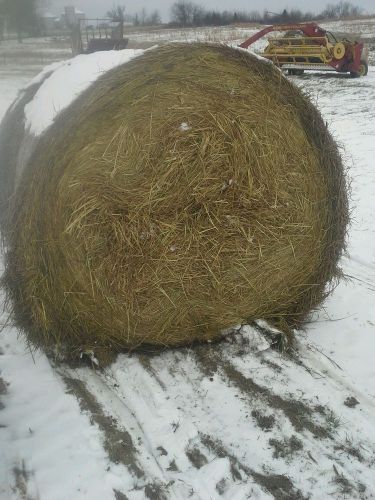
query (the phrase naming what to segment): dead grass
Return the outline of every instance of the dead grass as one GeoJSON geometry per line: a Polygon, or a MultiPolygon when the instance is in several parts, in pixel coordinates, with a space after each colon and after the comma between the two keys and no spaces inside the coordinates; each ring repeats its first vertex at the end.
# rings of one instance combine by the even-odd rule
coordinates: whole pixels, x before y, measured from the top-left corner
{"type": "Polygon", "coordinates": [[[73,355],[83,350],[114,351],[144,344],[175,345],[216,338],[223,328],[256,318],[266,318],[286,331],[302,323],[311,310],[319,306],[338,275],[337,262],[343,250],[348,213],[345,177],[339,153],[321,117],[306,97],[271,65],[229,47],[198,44],[164,46],[106,74],[61,115],[41,140],[12,199],[12,216],[6,227],[6,271],[3,281],[17,323],[35,346],[53,347],[73,355]]]}

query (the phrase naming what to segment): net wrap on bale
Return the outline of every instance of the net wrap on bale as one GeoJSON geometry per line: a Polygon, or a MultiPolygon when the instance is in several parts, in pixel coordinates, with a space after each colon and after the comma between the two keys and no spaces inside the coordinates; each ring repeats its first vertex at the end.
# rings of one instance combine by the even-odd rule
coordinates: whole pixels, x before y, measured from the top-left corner
{"type": "Polygon", "coordinates": [[[321,303],[338,274],[337,263],[343,249],[348,215],[345,177],[338,149],[320,115],[308,99],[273,66],[245,52],[219,45],[188,44],[161,47],[105,74],[58,116],[53,125],[41,136],[19,182],[10,194],[10,215],[3,226],[6,244],[6,267],[3,282],[13,310],[14,320],[34,345],[55,348],[73,355],[83,350],[114,351],[143,344],[176,345],[217,338],[223,328],[262,317],[287,330],[301,324],[310,312],[321,303]]]}

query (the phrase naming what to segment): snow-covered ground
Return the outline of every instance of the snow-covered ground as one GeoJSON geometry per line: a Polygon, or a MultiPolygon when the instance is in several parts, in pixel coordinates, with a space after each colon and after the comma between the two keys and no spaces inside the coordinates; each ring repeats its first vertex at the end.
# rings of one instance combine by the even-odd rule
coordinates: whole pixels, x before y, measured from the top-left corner
{"type": "MultiPolygon", "coordinates": [[[[56,365],[40,353],[31,353],[24,341],[12,327],[6,327],[0,335],[0,499],[80,500],[143,499],[307,499],[375,499],[375,309],[373,305],[375,297],[375,67],[370,67],[369,76],[360,80],[334,74],[308,75],[292,78],[316,103],[342,147],[352,186],[352,222],[349,233],[347,256],[343,258],[342,267],[349,280],[343,280],[303,332],[297,332],[298,341],[294,352],[285,356],[272,348],[272,341],[261,325],[243,327],[220,344],[153,352],[123,354],[109,367],[98,371],[79,363],[75,366],[56,365]]],[[[0,118],[25,83],[42,68],[34,63],[0,66],[0,118]]],[[[44,111],[34,107],[34,118],[44,111]]]]}
{"type": "Polygon", "coordinates": [[[364,19],[355,20],[347,21],[348,20],[326,22],[321,24],[323,28],[334,32],[338,32],[352,34],[360,34],[364,38],[374,38],[375,34],[375,18],[366,18],[364,19]]]}
{"type": "MultiPolygon", "coordinates": [[[[150,41],[156,42],[167,41],[213,41],[218,42],[222,41],[227,42],[233,40],[242,40],[263,28],[265,25],[244,25],[240,26],[230,25],[232,26],[219,27],[179,28],[170,29],[150,28],[146,29],[128,28],[126,35],[132,42],[136,40],[141,42],[150,41]]],[[[346,33],[354,33],[359,34],[364,38],[371,38],[375,36],[375,18],[346,21],[334,21],[318,23],[324,28],[333,32],[346,33]]]]}

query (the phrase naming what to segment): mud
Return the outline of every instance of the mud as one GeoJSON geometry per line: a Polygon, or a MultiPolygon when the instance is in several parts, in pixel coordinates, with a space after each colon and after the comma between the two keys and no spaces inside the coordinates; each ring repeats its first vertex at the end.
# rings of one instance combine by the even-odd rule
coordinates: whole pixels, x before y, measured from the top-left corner
{"type": "Polygon", "coordinates": [[[83,382],[77,379],[71,378],[65,376],[63,379],[70,392],[77,397],[82,411],[88,412],[92,423],[96,423],[104,435],[104,448],[112,462],[116,464],[121,463],[131,471],[138,478],[142,478],[146,475],[139,465],[137,458],[137,452],[130,435],[126,430],[121,430],[117,428],[113,419],[106,415],[94,396],[88,391],[83,382]]]}
{"type": "Polygon", "coordinates": [[[266,415],[260,411],[258,410],[252,410],[251,414],[255,421],[258,427],[260,427],[263,431],[267,432],[271,430],[274,427],[275,423],[275,417],[272,415],[266,415]]]}
{"type": "Polygon", "coordinates": [[[196,447],[186,450],[186,454],[188,458],[193,465],[196,469],[199,469],[208,463],[208,461],[205,455],[196,447]]]}
{"type": "Polygon", "coordinates": [[[275,439],[270,439],[269,444],[274,448],[273,457],[277,459],[282,458],[288,461],[289,460],[294,457],[297,453],[303,449],[303,444],[301,440],[296,437],[298,436],[292,435],[289,439],[285,437],[283,441],[275,439]]]}
{"type": "Polygon", "coordinates": [[[123,493],[117,490],[114,490],[115,498],[117,500],[128,500],[128,497],[123,493]]]}
{"type": "Polygon", "coordinates": [[[220,357],[220,353],[216,350],[199,347],[195,352],[199,368],[205,376],[211,376],[218,372],[224,375],[227,379],[229,384],[238,388],[249,400],[252,404],[260,400],[265,403],[270,409],[281,410],[288,419],[296,431],[300,432],[306,430],[312,433],[315,438],[322,439],[331,438],[331,434],[329,430],[328,426],[319,425],[313,421],[314,413],[314,408],[308,406],[304,403],[297,400],[284,398],[277,394],[272,393],[269,388],[260,385],[237,370],[231,363],[220,357]]]}
{"type": "Polygon", "coordinates": [[[158,483],[151,483],[146,486],[144,490],[145,498],[152,500],[168,500],[168,497],[165,491],[164,487],[165,486],[158,483]]]}
{"type": "Polygon", "coordinates": [[[232,470],[232,476],[234,470],[238,480],[243,479],[241,472],[244,473],[247,478],[250,477],[268,493],[272,495],[275,500],[307,500],[300,490],[296,489],[290,479],[286,475],[269,474],[265,474],[257,472],[248,467],[243,464],[223,446],[221,442],[207,435],[202,435],[202,442],[208,449],[219,457],[228,457],[230,461],[232,470]]]}
{"type": "Polygon", "coordinates": [[[358,405],[360,404],[358,400],[354,397],[353,396],[348,396],[344,402],[344,405],[350,408],[354,408],[358,405]]]}
{"type": "Polygon", "coordinates": [[[31,496],[28,492],[28,483],[31,477],[32,477],[32,473],[26,469],[25,461],[22,461],[19,465],[13,468],[14,484],[13,491],[17,496],[19,500],[39,500],[39,497],[31,496]]]}
{"type": "Polygon", "coordinates": [[[5,381],[0,377],[0,396],[3,395],[4,395],[8,392],[7,387],[7,385],[5,381]]]}
{"type": "Polygon", "coordinates": [[[330,482],[336,487],[332,495],[336,495],[336,498],[347,498],[349,499],[353,497],[355,493],[359,494],[359,497],[364,499],[367,498],[373,498],[365,496],[366,487],[362,483],[358,482],[355,483],[349,480],[344,474],[339,472],[335,466],[333,466],[334,474],[334,479],[330,482]]]}

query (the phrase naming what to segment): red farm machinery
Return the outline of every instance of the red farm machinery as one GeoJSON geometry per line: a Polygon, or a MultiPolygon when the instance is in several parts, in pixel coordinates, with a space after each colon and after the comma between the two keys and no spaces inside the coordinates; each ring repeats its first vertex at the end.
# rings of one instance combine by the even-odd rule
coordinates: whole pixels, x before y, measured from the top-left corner
{"type": "Polygon", "coordinates": [[[239,46],[246,49],[267,34],[275,32],[282,33],[282,35],[270,37],[262,56],[266,58],[282,69],[288,70],[289,74],[301,75],[305,70],[334,71],[341,73],[350,73],[352,77],[364,76],[368,73],[367,51],[364,47],[363,42],[342,37],[338,38],[330,32],[323,29],[313,22],[308,23],[286,24],[268,26],[252,36],[239,46]]]}

